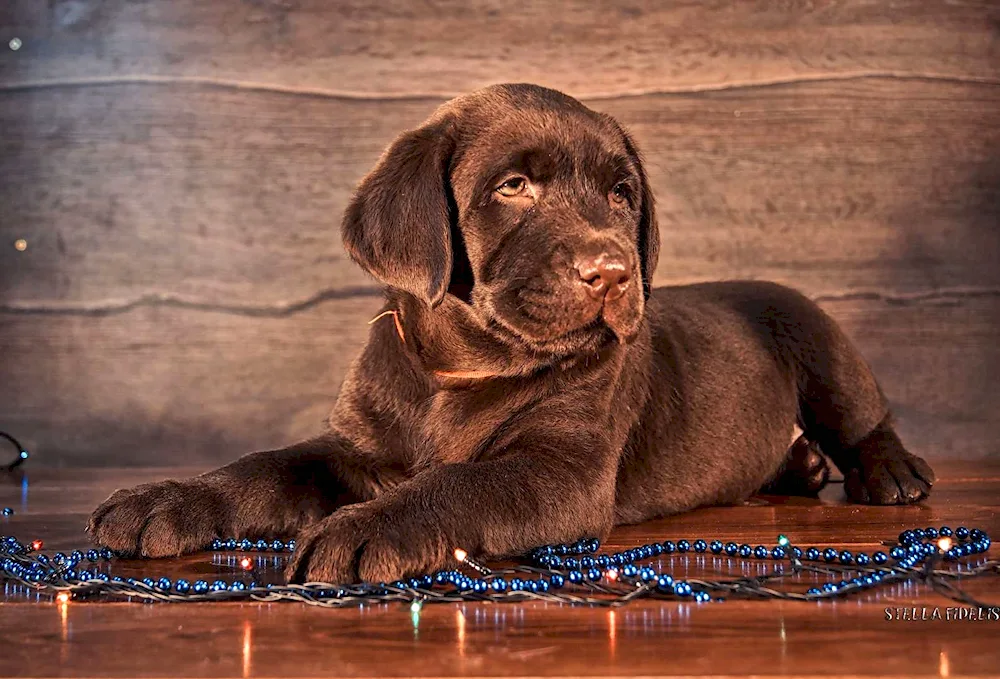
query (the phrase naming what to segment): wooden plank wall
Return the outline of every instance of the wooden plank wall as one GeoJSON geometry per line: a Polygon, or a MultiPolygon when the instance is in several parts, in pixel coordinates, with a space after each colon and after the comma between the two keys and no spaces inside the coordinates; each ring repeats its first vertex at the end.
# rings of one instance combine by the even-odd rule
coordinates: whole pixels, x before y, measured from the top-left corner
{"type": "Polygon", "coordinates": [[[840,321],[873,364],[912,447],[930,458],[997,456],[1000,427],[1000,271],[1000,4],[988,1],[652,2],[349,1],[303,0],[7,0],[0,5],[0,427],[18,433],[47,464],[204,464],[316,433],[378,302],[373,285],[345,260],[336,231],[349,191],[396,133],[419,122],[446,98],[497,81],[532,81],[565,90],[630,126],[645,152],[659,203],[663,245],[658,284],[741,277],[774,279],[802,288],[840,321]]]}

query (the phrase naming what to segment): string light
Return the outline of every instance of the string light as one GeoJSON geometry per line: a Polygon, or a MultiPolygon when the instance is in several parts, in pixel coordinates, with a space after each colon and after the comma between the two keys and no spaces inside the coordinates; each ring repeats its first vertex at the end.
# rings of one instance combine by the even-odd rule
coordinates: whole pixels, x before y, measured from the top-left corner
{"type": "Polygon", "coordinates": [[[947,536],[944,536],[938,539],[937,544],[938,549],[943,553],[947,553],[951,549],[953,545],[953,541],[951,537],[947,536]]]}
{"type": "MultiPolygon", "coordinates": [[[[114,555],[106,549],[48,556],[36,552],[13,537],[0,538],[0,578],[58,597],[136,597],[149,601],[292,601],[326,607],[345,607],[371,603],[405,602],[411,606],[432,603],[534,601],[616,607],[641,598],[703,602],[743,598],[818,602],[906,582],[923,582],[942,595],[973,606],[989,607],[959,588],[957,584],[982,575],[1000,573],[1000,561],[990,560],[954,568],[941,568],[942,563],[987,553],[992,543],[988,534],[978,529],[940,527],[904,530],[888,552],[854,553],[847,550],[804,548],[793,545],[768,547],[704,540],[651,543],[608,554],[598,554],[599,542],[595,539],[538,548],[524,556],[522,565],[490,571],[484,577],[470,577],[457,570],[448,570],[393,583],[339,584],[313,582],[306,585],[261,585],[254,582],[195,581],[147,577],[137,581],[81,566],[83,561],[110,560],[114,555]],[[772,561],[775,567],[764,575],[723,579],[681,579],[653,568],[654,559],[690,550],[697,554],[707,552],[735,561],[772,561]],[[789,588],[779,589],[780,584],[803,574],[830,579],[803,592],[795,579],[789,588]],[[951,547],[943,553],[939,548],[939,537],[951,538],[951,547]],[[609,571],[618,572],[617,578],[607,578],[609,571]]],[[[294,551],[294,541],[213,540],[211,550],[294,551]]],[[[456,557],[463,565],[472,561],[463,550],[457,550],[456,557]]]]}
{"type": "Polygon", "coordinates": [[[243,557],[239,563],[241,568],[248,571],[253,570],[254,566],[253,561],[248,557],[243,557]]]}
{"type": "Polygon", "coordinates": [[[0,469],[6,469],[9,473],[24,463],[29,457],[29,453],[19,441],[11,435],[3,431],[0,431],[0,437],[13,445],[16,449],[17,453],[14,460],[0,469]]]}
{"type": "Polygon", "coordinates": [[[56,600],[61,604],[65,604],[69,602],[71,597],[70,593],[64,591],[60,592],[56,595],[56,600]]]}
{"type": "Polygon", "coordinates": [[[487,576],[493,572],[490,569],[469,557],[467,550],[456,548],[453,553],[456,560],[468,566],[482,575],[487,576]]]}

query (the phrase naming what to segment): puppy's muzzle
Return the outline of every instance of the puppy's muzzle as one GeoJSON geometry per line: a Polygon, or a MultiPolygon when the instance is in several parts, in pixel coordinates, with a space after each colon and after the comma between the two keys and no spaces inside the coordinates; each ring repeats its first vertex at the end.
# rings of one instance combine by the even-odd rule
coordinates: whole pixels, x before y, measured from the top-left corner
{"type": "Polygon", "coordinates": [[[596,300],[610,302],[624,295],[631,282],[632,263],[626,253],[614,243],[592,244],[575,260],[574,267],[584,288],[589,296],[596,300]]]}

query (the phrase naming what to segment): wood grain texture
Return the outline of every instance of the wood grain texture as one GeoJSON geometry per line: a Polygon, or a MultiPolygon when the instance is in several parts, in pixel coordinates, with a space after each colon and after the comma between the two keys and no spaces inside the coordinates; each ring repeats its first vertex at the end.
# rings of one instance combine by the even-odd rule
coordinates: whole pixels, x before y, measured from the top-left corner
{"type": "Polygon", "coordinates": [[[52,464],[219,462],[249,449],[273,446],[315,432],[364,336],[364,323],[376,306],[375,284],[346,261],[336,229],[351,190],[396,134],[419,123],[448,96],[496,81],[533,81],[566,90],[627,123],[643,148],[658,201],[663,244],[658,284],[733,278],[773,279],[804,290],[842,320],[876,368],[912,446],[931,458],[997,454],[996,336],[1000,328],[1000,66],[1000,5],[986,1],[655,2],[607,3],[390,2],[240,1],[11,0],[0,4],[0,379],[9,397],[0,401],[0,426],[15,430],[52,464]]]}
{"type": "MultiPolygon", "coordinates": [[[[285,317],[252,316],[163,306],[141,307],[127,312],[93,316],[0,313],[0,383],[10,397],[3,406],[3,423],[37,453],[39,464],[92,465],[222,464],[246,452],[282,445],[317,433],[335,398],[346,369],[363,344],[369,320],[378,309],[378,299],[331,300],[285,317]]],[[[995,342],[1000,321],[1000,298],[993,296],[958,296],[901,304],[875,299],[828,301],[823,306],[839,321],[871,363],[898,416],[901,434],[914,451],[931,459],[994,457],[1000,421],[996,406],[996,384],[1000,382],[1000,346],[995,342]]]]}
{"type": "MultiPolygon", "coordinates": [[[[0,96],[0,176],[0,304],[6,306],[85,309],[117,306],[147,296],[240,307],[294,304],[325,292],[373,286],[347,261],[338,239],[339,218],[355,185],[397,133],[418,124],[440,100],[372,102],[191,86],[131,85],[8,92],[0,96]],[[24,253],[9,246],[17,237],[28,241],[24,253]]],[[[860,291],[904,295],[944,289],[1000,289],[1000,231],[1000,86],[870,78],[837,84],[811,83],[729,92],[631,97],[591,102],[629,125],[644,151],[658,201],[663,245],[657,283],[749,277],[783,281],[816,296],[860,291]]]]}
{"type": "MultiPolygon", "coordinates": [[[[0,675],[16,677],[485,676],[747,676],[995,676],[1000,653],[995,642],[998,622],[887,621],[885,608],[957,606],[919,586],[900,586],[826,604],[777,603],[733,600],[701,605],[673,602],[638,602],[616,610],[532,603],[502,604],[426,605],[416,619],[405,605],[368,606],[361,609],[319,610],[296,604],[55,604],[12,587],[0,593],[0,622],[7,642],[0,656],[0,675]]],[[[948,463],[941,466],[934,496],[918,507],[860,507],[843,504],[840,486],[826,489],[819,500],[759,498],[745,506],[707,509],[614,531],[604,547],[609,550],[669,539],[717,538],[752,544],[771,543],[780,532],[799,544],[873,551],[904,528],[915,526],[966,525],[1000,533],[1000,467],[995,463],[948,463]]],[[[0,523],[0,533],[45,541],[48,552],[85,547],[84,523],[90,510],[116,488],[194,473],[192,469],[29,470],[30,486],[23,496],[19,483],[0,483],[0,505],[15,506],[18,514],[0,523]]],[[[112,562],[112,573],[134,577],[161,575],[192,580],[239,577],[225,555],[198,554],[183,559],[112,562]]],[[[695,555],[662,558],[659,567],[685,577],[763,573],[774,564],[754,563],[742,570],[725,558],[695,555]]],[[[969,592],[993,604],[1000,600],[1000,578],[994,576],[966,584],[969,592]]],[[[277,581],[279,565],[267,560],[254,576],[263,581],[277,581]]]]}
{"type": "Polygon", "coordinates": [[[348,365],[358,353],[369,329],[365,322],[376,314],[381,301],[371,297],[330,301],[289,317],[262,317],[161,307],[144,307],[128,313],[99,316],[2,315],[0,319],[0,383],[15,396],[3,405],[3,428],[16,433],[43,464],[146,465],[212,463],[233,459],[242,453],[284,445],[319,432],[333,404],[348,365]]]}
{"type": "Polygon", "coordinates": [[[996,79],[996,46],[1000,9],[989,0],[956,2],[913,0],[889,4],[849,0],[806,2],[653,1],[611,2],[523,2],[513,6],[494,0],[456,1],[329,2],[314,0],[128,2],[124,0],[13,0],[0,8],[0,33],[19,36],[24,44],[16,59],[0,54],[0,67],[10,84],[141,78],[206,79],[288,89],[346,93],[378,97],[417,94],[457,94],[499,80],[532,81],[584,95],[693,89],[857,74],[890,73],[964,79],[996,79]]]}

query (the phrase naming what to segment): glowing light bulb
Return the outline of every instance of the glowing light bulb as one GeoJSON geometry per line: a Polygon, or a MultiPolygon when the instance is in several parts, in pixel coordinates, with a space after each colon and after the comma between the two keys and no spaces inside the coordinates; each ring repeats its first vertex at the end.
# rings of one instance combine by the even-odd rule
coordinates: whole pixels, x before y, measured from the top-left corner
{"type": "Polygon", "coordinates": [[[456,548],[454,551],[454,556],[456,560],[460,562],[464,562],[467,560],[468,554],[466,551],[460,548],[456,548]]]}
{"type": "Polygon", "coordinates": [[[43,541],[39,540],[35,540],[29,545],[33,551],[40,551],[43,547],[43,541]]]}
{"type": "Polygon", "coordinates": [[[606,571],[605,575],[608,580],[613,581],[617,581],[619,576],[618,570],[613,568],[606,571]]]}
{"type": "Polygon", "coordinates": [[[240,567],[245,570],[253,570],[253,561],[249,557],[245,557],[240,560],[240,567]]]}
{"type": "Polygon", "coordinates": [[[943,552],[947,552],[951,549],[953,545],[953,541],[951,537],[945,536],[937,540],[937,545],[939,549],[943,552]]]}
{"type": "Polygon", "coordinates": [[[64,604],[68,603],[71,597],[69,593],[64,591],[57,594],[56,598],[59,603],[64,604]]]}

